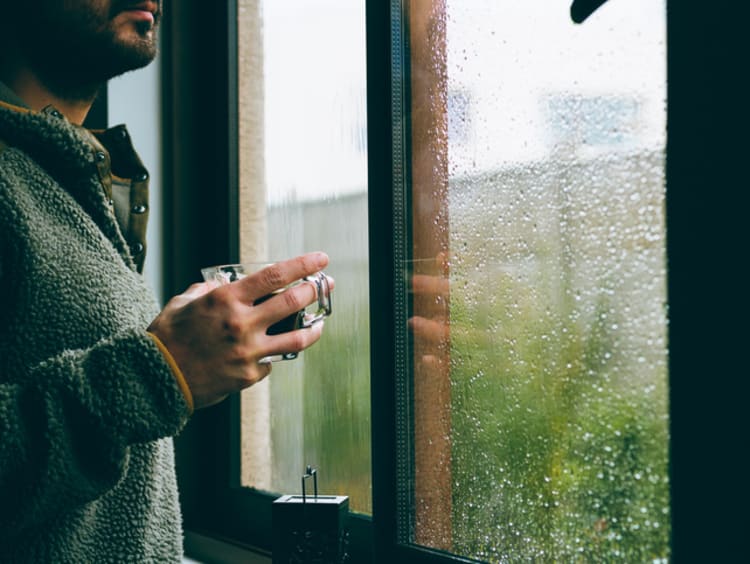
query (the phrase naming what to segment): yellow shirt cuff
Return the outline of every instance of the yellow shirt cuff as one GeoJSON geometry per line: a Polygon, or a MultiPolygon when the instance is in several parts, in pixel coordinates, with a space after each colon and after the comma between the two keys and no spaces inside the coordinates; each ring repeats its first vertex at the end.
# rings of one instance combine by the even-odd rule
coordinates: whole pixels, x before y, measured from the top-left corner
{"type": "Polygon", "coordinates": [[[189,414],[192,415],[194,408],[193,396],[182,372],[171,354],[166,347],[158,337],[151,333],[147,332],[164,356],[171,369],[177,383],[184,396],[189,409],[189,414]]]}

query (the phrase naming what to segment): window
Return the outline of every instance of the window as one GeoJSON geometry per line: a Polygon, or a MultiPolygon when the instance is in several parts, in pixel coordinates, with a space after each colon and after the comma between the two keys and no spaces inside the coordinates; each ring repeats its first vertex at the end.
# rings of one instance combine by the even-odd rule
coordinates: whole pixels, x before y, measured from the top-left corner
{"type": "Polygon", "coordinates": [[[336,279],[333,316],[326,320],[325,339],[293,362],[275,363],[272,377],[243,393],[240,406],[240,481],[243,486],[274,493],[298,493],[300,477],[308,464],[317,468],[321,492],[348,495],[351,511],[371,514],[369,306],[368,293],[365,32],[364,2],[246,0],[238,2],[238,100],[239,106],[240,260],[270,262],[317,250],[326,250],[331,260],[328,273],[336,279]]]}
{"type": "Polygon", "coordinates": [[[404,139],[410,159],[403,183],[404,233],[395,241],[406,286],[395,290],[406,318],[394,321],[410,328],[398,336],[406,343],[397,374],[397,433],[406,448],[397,450],[399,541],[490,562],[588,559],[666,562],[669,555],[668,406],[666,335],[666,282],[664,201],[666,126],[665,3],[646,1],[607,5],[581,27],[571,22],[565,5],[554,8],[542,3],[495,2],[469,6],[459,2],[411,1],[408,8],[410,129],[404,139]],[[454,138],[455,124],[472,124],[468,132],[454,138]],[[457,102],[450,92],[463,92],[470,104],[457,102]]]}
{"type": "MultiPolygon", "coordinates": [[[[368,282],[370,338],[371,508],[365,503],[352,523],[353,562],[501,562],[515,559],[714,560],[736,555],[744,521],[731,516],[742,468],[742,341],[745,332],[733,323],[742,286],[732,269],[744,252],[743,162],[746,104],[731,81],[742,61],[736,35],[709,23],[704,9],[683,3],[609,1],[578,27],[569,22],[568,4],[485,2],[468,7],[456,1],[366,2],[367,56],[367,120],[359,113],[335,136],[350,139],[349,163],[367,153],[368,282]],[[421,332],[414,317],[430,319],[438,333],[421,332]],[[665,71],[665,11],[669,26],[669,65],[665,71]],[[669,141],[665,137],[665,101],[668,88],[669,141]]],[[[169,186],[173,186],[169,293],[197,279],[201,265],[249,258],[240,234],[249,204],[240,200],[243,159],[259,157],[244,144],[262,129],[238,130],[236,111],[269,120],[270,103],[243,110],[238,85],[237,6],[232,1],[199,15],[173,5],[164,61],[171,95],[169,186]]],[[[272,492],[287,485],[252,483],[254,474],[242,477],[242,404],[238,399],[198,413],[177,442],[186,530],[269,550],[272,492]]],[[[261,198],[252,204],[266,220],[277,212],[292,234],[310,197],[299,186],[294,197],[261,198]]],[[[324,205],[339,206],[353,194],[338,189],[315,195],[324,205]]],[[[273,173],[256,171],[251,184],[268,190],[273,173]]],[[[295,466],[319,455],[293,447],[295,466]]],[[[291,234],[284,249],[259,248],[269,256],[295,250],[291,234]]],[[[347,307],[339,284],[334,317],[347,307]]],[[[302,153],[287,168],[312,167],[302,153]]],[[[294,417],[305,402],[291,397],[294,417]]],[[[328,31],[345,36],[349,28],[328,31]]]]}
{"type": "Polygon", "coordinates": [[[219,537],[260,550],[271,550],[271,502],[283,493],[299,493],[300,479],[308,464],[316,467],[320,493],[348,495],[351,512],[352,558],[361,559],[368,553],[369,520],[372,512],[370,393],[366,80],[364,2],[244,1],[220,3],[199,15],[188,6],[175,4],[167,11],[165,53],[168,96],[174,101],[170,108],[172,177],[166,181],[176,188],[170,201],[174,252],[169,256],[175,292],[196,277],[205,265],[235,262],[265,262],[288,258],[311,250],[324,250],[332,257],[328,273],[336,279],[332,316],[326,320],[325,339],[293,361],[276,363],[270,379],[212,409],[198,412],[177,441],[177,461],[189,550],[195,550],[195,538],[219,537]]]}

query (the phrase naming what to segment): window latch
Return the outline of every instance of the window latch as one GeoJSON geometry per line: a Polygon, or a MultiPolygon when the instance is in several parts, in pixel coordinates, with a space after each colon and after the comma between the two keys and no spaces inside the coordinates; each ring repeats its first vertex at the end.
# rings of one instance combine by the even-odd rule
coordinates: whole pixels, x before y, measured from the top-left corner
{"type": "Polygon", "coordinates": [[[301,480],[302,490],[302,504],[306,503],[307,499],[305,484],[306,484],[306,479],[313,477],[314,491],[314,497],[317,502],[318,495],[317,474],[317,470],[308,465],[306,468],[306,471],[301,480]]]}
{"type": "Polygon", "coordinates": [[[272,516],[273,526],[273,564],[288,564],[292,562],[302,564],[343,564],[349,561],[349,496],[318,495],[317,470],[308,464],[301,481],[302,495],[283,495],[273,502],[272,516]],[[306,490],[306,480],[313,479],[313,495],[309,496],[306,490]]]}
{"type": "Polygon", "coordinates": [[[571,17],[574,22],[579,24],[586,20],[591,14],[608,0],[573,0],[570,10],[571,17]]]}

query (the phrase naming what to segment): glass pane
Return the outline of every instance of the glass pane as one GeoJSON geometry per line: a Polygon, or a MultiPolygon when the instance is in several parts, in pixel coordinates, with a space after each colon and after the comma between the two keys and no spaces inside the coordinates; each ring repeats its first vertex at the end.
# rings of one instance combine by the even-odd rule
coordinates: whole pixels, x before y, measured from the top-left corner
{"type": "Polygon", "coordinates": [[[331,260],[327,273],[336,278],[332,316],[328,319],[322,340],[295,360],[274,363],[272,376],[241,395],[241,484],[276,493],[297,493],[307,464],[317,468],[320,493],[349,496],[353,511],[371,513],[368,271],[367,222],[367,176],[364,0],[341,3],[331,0],[244,0],[239,3],[241,238],[242,261],[274,261],[317,250],[327,251],[331,260]]]}
{"type": "Polygon", "coordinates": [[[409,542],[491,562],[570,561],[658,561],[669,557],[668,436],[664,197],[666,126],[665,0],[610,1],[580,26],[570,22],[569,2],[414,0],[409,9],[412,111],[412,260],[404,267],[410,274],[413,377],[412,452],[400,462],[408,469],[412,494],[401,534],[409,542]]]}

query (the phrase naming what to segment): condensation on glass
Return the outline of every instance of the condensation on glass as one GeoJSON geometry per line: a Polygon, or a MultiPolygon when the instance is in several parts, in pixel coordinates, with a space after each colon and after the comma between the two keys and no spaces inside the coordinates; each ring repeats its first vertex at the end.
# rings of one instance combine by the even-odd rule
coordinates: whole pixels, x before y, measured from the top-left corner
{"type": "Polygon", "coordinates": [[[241,484],[273,493],[297,493],[307,464],[317,467],[321,494],[350,495],[350,507],[356,512],[371,513],[368,268],[367,229],[367,171],[364,1],[240,0],[239,5],[240,194],[241,254],[242,261],[273,261],[292,257],[310,251],[323,250],[331,256],[327,272],[336,280],[333,315],[326,320],[322,340],[295,360],[275,363],[270,377],[241,394],[241,484]]]}
{"type": "Polygon", "coordinates": [[[665,0],[610,1],[581,25],[571,23],[568,2],[417,0],[409,3],[412,112],[412,259],[404,267],[410,274],[414,403],[408,541],[491,562],[570,561],[665,561],[669,558],[668,436],[665,249],[666,31],[665,0]]]}

